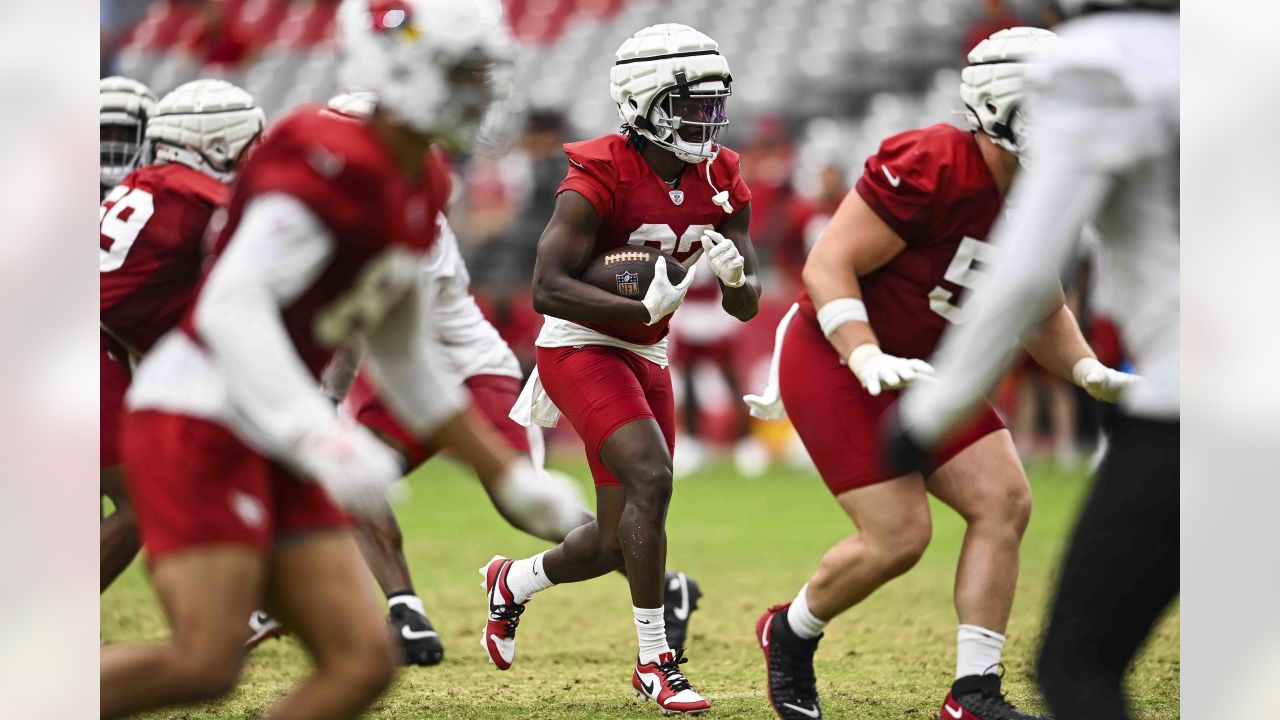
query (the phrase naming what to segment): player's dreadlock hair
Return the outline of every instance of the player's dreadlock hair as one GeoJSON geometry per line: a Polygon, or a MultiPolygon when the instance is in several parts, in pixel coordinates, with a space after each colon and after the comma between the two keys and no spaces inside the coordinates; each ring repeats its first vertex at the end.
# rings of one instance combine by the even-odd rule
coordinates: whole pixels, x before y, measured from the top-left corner
{"type": "Polygon", "coordinates": [[[635,149],[640,152],[649,144],[649,140],[641,135],[636,129],[628,124],[624,123],[620,128],[620,132],[627,137],[626,147],[635,149]]]}

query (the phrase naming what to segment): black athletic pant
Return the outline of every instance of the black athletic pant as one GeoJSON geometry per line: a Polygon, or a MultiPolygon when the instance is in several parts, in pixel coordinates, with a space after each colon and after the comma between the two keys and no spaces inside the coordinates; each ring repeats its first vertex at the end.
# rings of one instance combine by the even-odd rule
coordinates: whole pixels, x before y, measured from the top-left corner
{"type": "Polygon", "coordinates": [[[1120,418],[1115,426],[1107,455],[1098,472],[1091,494],[1081,515],[1065,559],[1038,666],[1038,681],[1055,720],[1128,720],[1128,707],[1122,684],[1124,672],[1159,617],[1179,591],[1179,423],[1120,418]]]}

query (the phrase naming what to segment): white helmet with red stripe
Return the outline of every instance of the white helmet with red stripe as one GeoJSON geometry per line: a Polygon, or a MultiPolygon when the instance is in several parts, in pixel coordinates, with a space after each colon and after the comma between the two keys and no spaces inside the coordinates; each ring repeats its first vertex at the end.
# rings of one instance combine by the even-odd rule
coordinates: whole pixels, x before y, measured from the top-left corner
{"type": "Polygon", "coordinates": [[[147,127],[147,138],[154,144],[156,160],[181,163],[200,171],[222,182],[230,182],[247,149],[259,136],[265,124],[265,114],[248,92],[226,81],[217,79],[202,79],[185,83],[163,97],[147,127]]]}
{"type": "Polygon", "coordinates": [[[500,0],[344,0],[339,12],[340,36],[343,59],[339,77],[345,90],[370,92],[377,96],[377,106],[413,130],[461,146],[469,144],[495,98],[505,89],[501,79],[509,66],[513,47],[500,0]]]}
{"type": "Polygon", "coordinates": [[[1051,31],[1030,27],[1016,27],[998,31],[974,47],[968,55],[969,65],[961,72],[961,97],[966,107],[966,117],[971,128],[987,135],[994,143],[1016,155],[1024,150],[1026,135],[1022,127],[1025,119],[1020,112],[1026,74],[1031,65],[1043,61],[1061,45],[1061,39],[1051,31]]]}

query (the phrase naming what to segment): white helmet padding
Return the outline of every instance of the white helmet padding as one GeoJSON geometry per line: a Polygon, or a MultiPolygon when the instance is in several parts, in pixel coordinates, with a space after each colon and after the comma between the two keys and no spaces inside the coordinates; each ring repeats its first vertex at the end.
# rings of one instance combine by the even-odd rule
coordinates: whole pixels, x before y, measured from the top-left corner
{"type": "Polygon", "coordinates": [[[110,138],[100,138],[100,183],[104,191],[116,185],[140,164],[144,153],[146,124],[149,117],[155,112],[156,96],[147,86],[137,81],[119,75],[100,79],[100,129],[110,138]],[[124,132],[116,132],[115,128],[122,128],[124,132]],[[126,134],[131,139],[122,139],[126,134]]]}
{"type": "Polygon", "coordinates": [[[153,144],[157,161],[177,162],[189,166],[225,183],[233,180],[236,169],[246,150],[260,134],[265,124],[265,115],[248,92],[223,80],[201,79],[183,84],[162,98],[147,128],[147,136],[153,144]]]}
{"type": "Polygon", "coordinates": [[[999,146],[1015,154],[1025,151],[1025,134],[1020,132],[1023,121],[1020,110],[1027,70],[1033,64],[1041,62],[1060,46],[1062,40],[1055,34],[1047,30],[1029,27],[1016,27],[998,31],[977,45],[968,55],[969,64],[961,73],[961,97],[966,107],[966,117],[972,129],[983,133],[999,146]]]}
{"type": "Polygon", "coordinates": [[[685,162],[695,163],[715,157],[717,150],[716,139],[728,124],[725,105],[731,90],[732,79],[727,60],[720,54],[718,44],[708,36],[686,25],[668,23],[643,28],[625,41],[615,54],[615,63],[611,71],[611,95],[624,122],[649,141],[673,153],[685,162]]]}

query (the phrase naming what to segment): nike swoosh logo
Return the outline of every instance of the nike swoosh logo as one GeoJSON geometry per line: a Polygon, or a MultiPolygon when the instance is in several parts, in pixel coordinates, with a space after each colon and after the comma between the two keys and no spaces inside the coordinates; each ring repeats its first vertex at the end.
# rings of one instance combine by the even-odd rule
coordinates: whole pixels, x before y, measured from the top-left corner
{"type": "Polygon", "coordinates": [[[769,634],[772,622],[776,614],[770,614],[763,628],[761,641],[762,647],[767,648],[769,644],[769,634]]]}
{"type": "Polygon", "coordinates": [[[882,165],[882,171],[891,185],[896,188],[901,184],[901,178],[896,176],[889,170],[887,166],[882,165]]]}
{"type": "Polygon", "coordinates": [[[960,708],[954,708],[949,704],[944,704],[944,710],[954,718],[958,720],[963,717],[963,710],[960,708]]]}
{"type": "Polygon", "coordinates": [[[651,621],[645,620],[637,620],[638,623],[643,624],[651,624],[651,621]]]}
{"type": "Polygon", "coordinates": [[[418,640],[433,637],[438,637],[438,633],[432,630],[422,631],[417,631],[411,630],[407,625],[401,628],[401,635],[407,640],[418,640]]]}
{"type": "Polygon", "coordinates": [[[816,706],[812,708],[807,708],[788,703],[782,703],[783,707],[792,709],[808,717],[817,719],[821,717],[821,711],[816,706]]]}
{"type": "Polygon", "coordinates": [[[514,643],[505,643],[496,635],[490,634],[489,637],[492,642],[494,647],[505,662],[510,663],[514,656],[514,643]]]}
{"type": "Polygon", "coordinates": [[[641,684],[645,691],[647,695],[652,695],[653,691],[654,684],[648,683],[641,679],[641,684]]]}
{"type": "Polygon", "coordinates": [[[676,618],[682,621],[687,621],[689,616],[687,579],[683,573],[677,573],[677,579],[680,589],[680,596],[681,600],[679,605],[673,609],[673,613],[676,618]]]}

